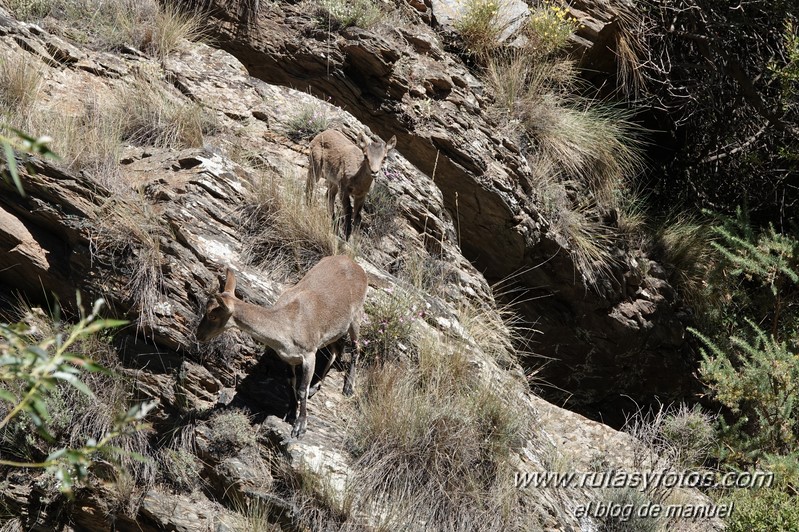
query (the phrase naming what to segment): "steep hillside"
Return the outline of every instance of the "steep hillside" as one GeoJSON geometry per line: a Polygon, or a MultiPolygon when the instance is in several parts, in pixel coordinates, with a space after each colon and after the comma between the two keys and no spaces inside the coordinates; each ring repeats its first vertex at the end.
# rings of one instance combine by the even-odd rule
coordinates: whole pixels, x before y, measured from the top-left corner
{"type": "MultiPolygon", "coordinates": [[[[116,373],[91,380],[96,399],[59,387],[48,400],[55,442],[38,439],[24,416],[3,427],[0,448],[4,462],[42,461],[56,448],[103,436],[122,407],[149,399],[158,405],[148,414],[149,429],[119,438],[118,446],[143,457],[109,456],[89,467],[87,483],[66,499],[51,471],[2,465],[5,530],[578,530],[634,522],[647,529],[708,530],[720,526],[716,519],[583,516],[579,509],[593,504],[688,504],[711,508],[709,500],[692,490],[519,485],[519,479],[533,472],[664,471],[676,464],[653,446],[540,399],[530,386],[544,381],[575,397],[571,405],[614,413],[622,395],[643,401],[687,394],[692,385],[676,297],[657,264],[619,250],[606,275],[594,277],[537,207],[535,172],[524,152],[487,112],[489,98],[482,84],[430,27],[429,4],[410,2],[372,30],[324,27],[306,2],[206,2],[201,19],[207,45],[180,38],[168,47],[154,38],[154,25],[141,42],[109,46],[78,21],[49,16],[33,25],[0,10],[0,49],[4,79],[19,81],[21,100],[2,96],[5,120],[34,135],[50,135],[61,160],[19,157],[24,197],[9,179],[0,182],[0,284],[6,321],[26,321],[32,341],[56,334],[79,316],[79,304],[104,298],[108,316],[130,320],[127,326],[80,347],[116,373]],[[243,332],[231,331],[208,344],[197,343],[194,333],[210,295],[221,289],[226,267],[237,272],[239,298],[267,306],[324,255],[348,254],[366,270],[370,280],[355,397],[342,396],[343,373],[335,366],[322,389],[309,400],[308,433],[300,439],[290,438],[287,367],[243,332]],[[354,140],[362,130],[399,140],[367,200],[362,231],[346,243],[333,233],[320,190],[308,206],[304,198],[308,140],[324,127],[336,127],[354,140]],[[491,283],[498,280],[506,297],[522,294],[515,308],[496,298],[491,283]],[[51,318],[57,299],[65,324],[51,318]],[[553,360],[542,372],[539,356],[553,360]]],[[[160,16],[179,16],[151,5],[160,16]]]]}

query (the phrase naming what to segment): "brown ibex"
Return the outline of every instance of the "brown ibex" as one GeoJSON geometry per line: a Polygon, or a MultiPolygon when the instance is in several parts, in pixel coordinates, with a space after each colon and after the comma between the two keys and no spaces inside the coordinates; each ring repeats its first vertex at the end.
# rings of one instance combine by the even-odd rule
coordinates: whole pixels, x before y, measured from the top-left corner
{"type": "MultiPolygon", "coordinates": [[[[236,280],[234,273],[228,268],[223,292],[214,295],[207,304],[205,315],[197,326],[196,337],[201,343],[210,340],[229,327],[236,327],[274,350],[280,359],[292,366],[294,373],[292,385],[299,410],[291,432],[293,437],[300,437],[306,430],[306,403],[311,394],[310,384],[313,377],[317,350],[330,344],[331,355],[321,379],[325,377],[336,357],[343,347],[343,342],[336,342],[349,332],[355,348],[344,382],[343,393],[350,396],[353,392],[356,365],[360,354],[358,335],[367,287],[367,277],[363,269],[350,258],[341,255],[323,258],[294,286],[283,293],[271,307],[263,307],[242,301],[235,296],[236,280]],[[296,386],[296,367],[302,365],[301,385],[296,386]]],[[[313,387],[315,392],[321,385],[321,381],[313,387]]]]}
{"type": "Polygon", "coordinates": [[[340,195],[345,223],[345,239],[348,240],[354,227],[357,229],[361,221],[360,213],[366,196],[372,185],[373,180],[380,171],[386,156],[396,146],[396,137],[392,136],[387,145],[381,140],[373,141],[362,131],[357,146],[337,130],[326,130],[314,137],[310,144],[309,163],[306,187],[306,198],[310,203],[316,182],[321,176],[327,181],[328,187],[327,192],[328,208],[337,229],[338,225],[335,213],[335,196],[340,195]]]}

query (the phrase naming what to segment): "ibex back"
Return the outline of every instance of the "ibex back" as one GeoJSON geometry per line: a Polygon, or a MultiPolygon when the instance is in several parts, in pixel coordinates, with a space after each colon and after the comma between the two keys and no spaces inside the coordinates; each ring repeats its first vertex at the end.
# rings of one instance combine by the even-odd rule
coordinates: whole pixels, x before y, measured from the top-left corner
{"type": "Polygon", "coordinates": [[[361,133],[357,146],[337,130],[327,130],[314,137],[310,144],[309,163],[306,187],[306,199],[310,202],[316,182],[321,176],[327,181],[328,187],[327,191],[328,209],[335,223],[335,196],[340,195],[345,223],[345,239],[349,239],[352,230],[360,225],[361,219],[360,213],[365,199],[372,185],[373,180],[380,171],[386,156],[396,146],[396,139],[394,135],[386,145],[382,140],[372,141],[365,133],[361,133]]]}
{"type": "MultiPolygon", "coordinates": [[[[272,307],[263,307],[245,302],[235,297],[236,279],[234,273],[228,268],[224,290],[210,299],[204,316],[198,326],[196,336],[199,341],[208,341],[233,325],[275,351],[281,360],[291,365],[294,372],[301,364],[303,373],[300,386],[296,387],[296,373],[292,383],[299,410],[292,431],[292,436],[299,437],[306,431],[306,399],[312,394],[310,384],[314,373],[317,350],[331,344],[331,357],[322,375],[323,380],[343,346],[343,342],[336,342],[349,332],[355,348],[345,379],[343,393],[350,396],[353,392],[355,369],[360,353],[357,339],[367,287],[367,276],[362,268],[346,256],[324,257],[294,286],[283,293],[272,307]]],[[[321,386],[321,379],[314,390],[321,386]]]]}

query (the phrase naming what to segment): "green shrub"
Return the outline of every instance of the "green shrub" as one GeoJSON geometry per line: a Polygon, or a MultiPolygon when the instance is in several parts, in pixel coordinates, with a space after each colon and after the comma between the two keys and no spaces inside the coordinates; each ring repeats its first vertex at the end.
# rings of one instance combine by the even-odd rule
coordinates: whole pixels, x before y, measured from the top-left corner
{"type": "Polygon", "coordinates": [[[715,399],[730,409],[732,419],[722,424],[722,434],[726,441],[724,457],[739,465],[747,465],[781,456],[788,457],[794,452],[799,434],[799,413],[796,399],[799,388],[799,361],[796,356],[798,342],[796,326],[799,279],[799,240],[793,235],[777,233],[773,227],[755,231],[742,210],[713,229],[718,239],[713,244],[720,256],[717,269],[710,277],[710,290],[720,302],[718,326],[707,334],[690,329],[706,347],[702,352],[700,372],[715,399]]]}
{"type": "Polygon", "coordinates": [[[766,488],[757,490],[741,489],[737,490],[721,502],[734,503],[734,510],[726,523],[726,532],[770,532],[799,530],[799,505],[795,496],[773,488],[766,488]]]}

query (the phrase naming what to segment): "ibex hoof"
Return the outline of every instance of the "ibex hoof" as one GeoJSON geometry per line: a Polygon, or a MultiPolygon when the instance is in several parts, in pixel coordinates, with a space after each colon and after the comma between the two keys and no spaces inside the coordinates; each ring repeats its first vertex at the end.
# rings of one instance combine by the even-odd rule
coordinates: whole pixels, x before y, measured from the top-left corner
{"type": "Polygon", "coordinates": [[[296,420],[292,429],[291,436],[294,438],[300,438],[306,431],[306,418],[301,418],[296,420]]]}

